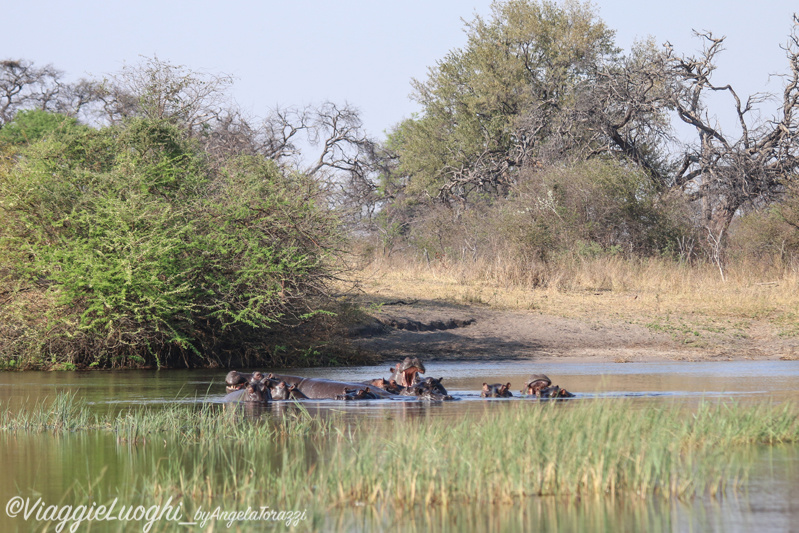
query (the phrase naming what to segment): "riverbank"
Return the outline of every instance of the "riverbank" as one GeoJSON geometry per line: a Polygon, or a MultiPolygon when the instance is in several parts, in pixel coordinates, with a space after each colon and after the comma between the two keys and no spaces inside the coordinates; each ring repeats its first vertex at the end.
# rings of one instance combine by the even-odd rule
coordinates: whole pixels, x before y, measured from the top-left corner
{"type": "Polygon", "coordinates": [[[352,341],[357,349],[374,352],[390,361],[412,354],[429,360],[534,358],[624,362],[659,361],[772,360],[799,360],[799,332],[797,282],[792,276],[766,282],[753,275],[729,273],[723,282],[715,271],[692,268],[666,270],[662,263],[636,270],[628,263],[600,262],[583,269],[582,278],[563,285],[534,288],[482,278],[461,269],[410,263],[399,264],[373,263],[362,270],[358,295],[351,297],[370,317],[352,329],[352,341]]]}

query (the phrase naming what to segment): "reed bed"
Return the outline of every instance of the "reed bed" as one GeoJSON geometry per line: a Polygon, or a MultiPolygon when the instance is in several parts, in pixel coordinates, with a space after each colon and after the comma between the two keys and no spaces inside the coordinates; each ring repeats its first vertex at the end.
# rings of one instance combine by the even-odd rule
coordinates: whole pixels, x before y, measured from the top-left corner
{"type": "Polygon", "coordinates": [[[136,447],[130,455],[129,479],[118,488],[124,497],[161,500],[171,495],[190,496],[194,504],[266,501],[275,506],[307,506],[329,508],[353,505],[405,507],[475,502],[489,503],[510,502],[535,495],[690,498],[699,494],[719,495],[739,487],[747,479],[747,461],[730,461],[730,454],[758,444],[799,443],[799,408],[794,405],[747,405],[707,403],[691,408],[677,404],[643,407],[626,401],[530,402],[488,402],[483,415],[449,419],[441,418],[368,420],[347,418],[333,413],[327,418],[311,416],[301,408],[282,416],[248,416],[240,409],[223,409],[218,406],[174,406],[162,409],[103,415],[94,415],[72,396],[60,396],[50,407],[39,404],[15,413],[4,410],[0,416],[0,431],[33,432],[101,431],[115,434],[118,446],[136,447]]]}

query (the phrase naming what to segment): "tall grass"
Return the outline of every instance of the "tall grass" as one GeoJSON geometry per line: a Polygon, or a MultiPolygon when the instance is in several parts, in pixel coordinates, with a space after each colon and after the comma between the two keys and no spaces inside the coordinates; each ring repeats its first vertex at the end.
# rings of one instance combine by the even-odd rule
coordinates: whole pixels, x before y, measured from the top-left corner
{"type": "Polygon", "coordinates": [[[487,405],[483,416],[402,420],[354,420],[334,414],[322,419],[299,409],[284,417],[248,416],[240,409],[222,409],[217,406],[178,406],[110,415],[94,415],[72,396],[60,396],[51,407],[39,404],[15,413],[6,410],[0,414],[0,431],[110,431],[120,444],[154,452],[131,454],[137,467],[125,469],[131,477],[118,489],[130,498],[190,495],[194,503],[268,501],[273,505],[331,507],[362,504],[404,507],[419,505],[447,505],[452,502],[509,502],[535,495],[634,495],[638,497],[689,498],[697,494],[720,494],[746,480],[747,463],[730,461],[730,453],[757,444],[799,442],[799,408],[793,404],[750,406],[706,403],[693,410],[676,404],[659,407],[634,406],[625,400],[543,404],[522,401],[487,405]]]}
{"type": "Polygon", "coordinates": [[[742,261],[730,266],[723,281],[715,266],[704,263],[690,264],[664,258],[630,259],[619,256],[582,257],[566,256],[545,263],[523,262],[500,254],[493,258],[448,262],[444,259],[435,261],[398,256],[375,258],[362,266],[359,275],[363,292],[391,299],[439,299],[465,304],[480,304],[502,309],[536,310],[543,313],[576,318],[613,318],[646,324],[653,321],[675,323],[681,320],[705,326],[714,331],[740,329],[739,334],[748,335],[746,329],[758,322],[769,321],[766,330],[783,337],[799,336],[796,318],[799,307],[799,269],[773,262],[754,263],[742,261]]]}

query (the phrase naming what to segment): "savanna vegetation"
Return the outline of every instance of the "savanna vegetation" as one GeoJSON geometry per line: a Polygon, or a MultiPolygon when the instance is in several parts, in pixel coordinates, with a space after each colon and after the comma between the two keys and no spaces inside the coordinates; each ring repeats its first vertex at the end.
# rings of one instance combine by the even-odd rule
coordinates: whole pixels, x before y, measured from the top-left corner
{"type": "Polygon", "coordinates": [[[473,300],[561,313],[529,295],[545,290],[571,310],[584,289],[631,292],[638,303],[678,310],[690,302],[715,315],[765,317],[795,323],[799,261],[799,114],[799,18],[787,22],[782,93],[741,95],[715,72],[725,41],[709,32],[696,34],[699,52],[689,55],[646,39],[624,52],[590,3],[507,0],[494,2],[491,15],[465,22],[466,44],[440,60],[412,87],[421,111],[378,140],[365,135],[356,108],[327,103],[314,108],[272,108],[262,117],[246,116],[227,100],[230,77],[198,73],[154,58],[101,79],[66,82],[61,71],[24,60],[5,60],[0,65],[0,365],[27,366],[227,365],[234,361],[309,364],[345,361],[339,334],[354,311],[330,297],[366,279],[426,278],[414,287],[430,297],[429,277],[450,279],[473,292],[504,295],[473,300]],[[299,139],[308,139],[316,153],[301,153],[299,139]],[[773,104],[773,114],[760,113],[765,104],[773,104]],[[710,294],[717,308],[706,309],[710,294]]]}

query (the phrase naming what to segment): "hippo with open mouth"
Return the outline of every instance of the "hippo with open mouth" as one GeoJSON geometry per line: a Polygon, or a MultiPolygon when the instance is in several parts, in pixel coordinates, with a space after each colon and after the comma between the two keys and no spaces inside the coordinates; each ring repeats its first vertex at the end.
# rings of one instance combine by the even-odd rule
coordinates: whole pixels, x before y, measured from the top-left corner
{"type": "Polygon", "coordinates": [[[420,382],[418,375],[425,373],[425,368],[422,362],[417,358],[408,357],[390,369],[392,374],[390,380],[380,380],[381,386],[375,384],[376,379],[369,383],[355,383],[313,378],[305,378],[298,376],[269,374],[265,378],[261,372],[256,372],[251,374],[239,372],[234,370],[229,372],[226,377],[226,391],[230,393],[246,387],[251,380],[255,379],[270,389],[272,398],[276,400],[288,398],[290,394],[286,388],[293,390],[295,398],[303,396],[310,399],[335,399],[339,396],[349,394],[345,389],[357,390],[372,386],[367,397],[387,398],[394,397],[404,389],[420,382]]]}
{"type": "Polygon", "coordinates": [[[397,385],[408,388],[412,386],[420,381],[419,374],[425,374],[425,368],[422,362],[417,357],[406,357],[402,362],[398,363],[393,367],[389,369],[391,375],[389,381],[395,381],[397,385]]]}
{"type": "Polygon", "coordinates": [[[556,385],[552,386],[550,378],[543,374],[533,374],[527,381],[521,393],[538,398],[568,398],[573,397],[575,395],[556,385]]]}

